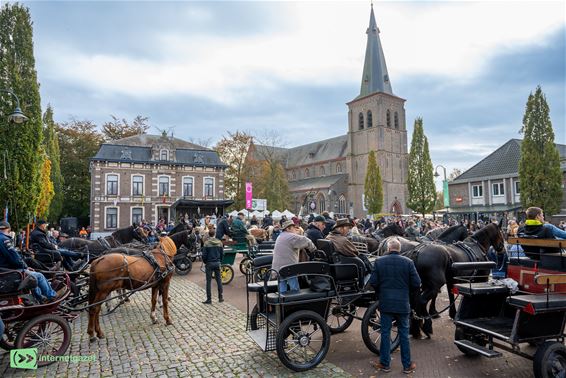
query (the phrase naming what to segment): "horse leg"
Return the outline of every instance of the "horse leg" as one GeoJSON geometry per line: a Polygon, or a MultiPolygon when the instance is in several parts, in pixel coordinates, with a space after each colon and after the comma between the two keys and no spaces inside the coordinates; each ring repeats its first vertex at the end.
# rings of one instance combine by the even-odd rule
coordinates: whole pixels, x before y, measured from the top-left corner
{"type": "Polygon", "coordinates": [[[162,291],[163,309],[163,315],[166,322],[166,325],[172,325],[172,322],[169,313],[168,305],[169,303],[168,295],[169,285],[169,279],[165,279],[168,280],[164,283],[162,291]]]}
{"type": "Polygon", "coordinates": [[[456,308],[454,295],[453,290],[453,283],[451,282],[447,282],[447,288],[450,305],[449,311],[449,315],[451,319],[454,319],[456,315],[456,308]]]}
{"type": "MultiPolygon", "coordinates": [[[[99,305],[97,306],[95,306],[95,321],[96,319],[95,328],[96,332],[99,339],[103,339],[105,336],[101,329],[100,324],[100,318],[101,306],[99,305]]],[[[101,300],[103,299],[102,297],[101,300]]]]}
{"type": "Polygon", "coordinates": [[[421,299],[421,305],[422,315],[425,317],[422,329],[428,339],[433,334],[432,321],[427,310],[427,303],[437,296],[437,291],[431,288],[426,288],[423,292],[421,299]]]}
{"type": "Polygon", "coordinates": [[[156,317],[156,309],[157,297],[159,292],[157,287],[152,287],[151,309],[151,313],[150,317],[152,321],[153,324],[157,324],[159,322],[158,321],[156,317]]]}
{"type": "Polygon", "coordinates": [[[430,303],[428,312],[431,314],[432,318],[435,319],[440,318],[440,314],[439,316],[437,309],[436,311],[436,303],[437,295],[433,295],[435,296],[432,298],[430,303]]]}

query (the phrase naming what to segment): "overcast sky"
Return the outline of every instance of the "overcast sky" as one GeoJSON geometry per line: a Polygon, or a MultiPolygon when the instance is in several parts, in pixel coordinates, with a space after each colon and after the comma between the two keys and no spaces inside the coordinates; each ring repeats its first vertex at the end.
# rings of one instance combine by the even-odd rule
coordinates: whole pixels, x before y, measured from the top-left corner
{"type": "MultiPolygon", "coordinates": [[[[228,131],[243,130],[254,132],[278,129],[290,147],[343,134],[347,131],[347,103],[359,94],[370,9],[370,1],[320,2],[148,2],[144,1],[104,2],[71,2],[37,1],[24,3],[30,8],[34,27],[35,56],[43,104],[52,103],[56,120],[85,119],[101,124],[110,119],[110,115],[130,119],[138,115],[149,117],[153,134],[160,129],[173,130],[176,137],[217,140],[228,131]]],[[[434,164],[466,170],[511,138],[521,138],[519,132],[528,95],[540,84],[549,102],[557,143],[566,144],[565,103],[566,10],[564,1],[495,1],[475,2],[461,1],[427,2],[375,1],[374,8],[394,94],[405,99],[410,142],[415,117],[422,116],[434,164]]]]}

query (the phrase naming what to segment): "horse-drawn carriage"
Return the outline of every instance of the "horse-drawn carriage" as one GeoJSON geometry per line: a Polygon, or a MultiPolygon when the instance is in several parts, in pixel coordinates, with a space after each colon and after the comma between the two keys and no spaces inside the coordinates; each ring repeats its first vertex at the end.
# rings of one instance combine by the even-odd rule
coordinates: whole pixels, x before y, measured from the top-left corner
{"type": "MultiPolygon", "coordinates": [[[[304,371],[316,367],[325,357],[329,349],[331,333],[341,332],[349,326],[354,318],[358,318],[355,314],[355,307],[368,307],[363,317],[361,329],[364,342],[372,352],[379,354],[380,342],[380,318],[373,290],[366,287],[369,276],[362,259],[342,256],[333,250],[331,242],[327,240],[318,240],[320,250],[315,252],[311,261],[284,266],[279,271],[269,270],[261,282],[254,282],[255,273],[247,275],[247,333],[265,351],[276,351],[281,362],[287,367],[295,371],[304,371]],[[302,284],[299,292],[279,292],[279,283],[291,277],[297,277],[302,284]],[[332,317],[344,318],[346,323],[336,326],[332,325],[332,317]]],[[[398,348],[399,340],[397,332],[392,332],[391,350],[398,348]]],[[[262,269],[264,257],[258,257],[254,263],[254,269],[262,269]]]]}
{"type": "MultiPolygon", "coordinates": [[[[65,354],[70,344],[72,331],[68,323],[76,318],[77,314],[67,312],[61,309],[61,303],[66,300],[70,293],[70,286],[69,277],[65,274],[52,274],[51,285],[59,293],[53,301],[42,303],[33,298],[31,291],[38,283],[31,276],[25,277],[23,272],[15,270],[1,270],[0,279],[4,284],[0,294],[0,316],[5,324],[5,330],[0,339],[0,347],[6,350],[29,348],[37,348],[36,362],[38,366],[44,366],[56,361],[49,356],[61,356],[65,354]]],[[[16,363],[23,362],[17,359],[27,357],[15,355],[16,363]]]]}
{"type": "MultiPolygon", "coordinates": [[[[547,377],[566,376],[566,347],[564,346],[566,317],[566,261],[561,249],[566,241],[555,240],[520,238],[509,238],[508,243],[521,245],[527,250],[531,250],[530,257],[512,257],[509,262],[508,276],[516,281],[520,290],[515,292],[503,283],[473,283],[469,280],[455,285],[455,290],[462,298],[455,319],[455,344],[465,354],[469,356],[479,355],[490,358],[502,356],[496,348],[533,360],[533,370],[535,377],[547,377]],[[546,248],[558,248],[557,252],[544,254],[546,248]],[[537,256],[533,253],[534,249],[544,250],[537,256]],[[528,345],[536,347],[534,353],[528,350],[528,345]]],[[[485,269],[483,265],[491,263],[454,263],[454,269],[466,270],[485,269]]],[[[464,281],[470,277],[459,277],[464,281]]]]}

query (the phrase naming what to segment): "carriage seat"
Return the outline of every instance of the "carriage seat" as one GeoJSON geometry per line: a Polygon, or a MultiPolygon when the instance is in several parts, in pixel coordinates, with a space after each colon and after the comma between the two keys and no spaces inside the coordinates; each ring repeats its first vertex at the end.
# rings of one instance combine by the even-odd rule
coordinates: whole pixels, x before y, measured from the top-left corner
{"type": "Polygon", "coordinates": [[[338,286],[342,283],[354,283],[364,288],[364,280],[365,264],[360,258],[344,256],[335,251],[333,243],[329,240],[323,239],[319,239],[317,242],[317,247],[325,253],[331,266],[331,273],[338,286]]]}
{"type": "Polygon", "coordinates": [[[254,268],[256,268],[266,266],[271,266],[272,264],[273,256],[271,255],[263,255],[265,256],[260,256],[253,259],[253,264],[254,268]]]}
{"type": "MultiPolygon", "coordinates": [[[[312,278],[313,277],[326,277],[330,278],[330,264],[323,262],[303,262],[299,263],[286,265],[279,269],[279,281],[294,277],[299,277],[304,276],[312,278]]],[[[269,293],[267,296],[268,303],[273,304],[297,301],[310,300],[325,298],[336,294],[334,290],[316,291],[308,288],[306,289],[301,289],[298,291],[288,291],[284,293],[269,293]]]]}
{"type": "Polygon", "coordinates": [[[298,291],[291,292],[289,291],[282,294],[276,293],[269,293],[267,296],[268,303],[271,304],[288,303],[300,301],[321,299],[335,296],[336,292],[333,290],[318,292],[320,291],[314,291],[309,288],[301,289],[298,291]]]}
{"type": "Polygon", "coordinates": [[[278,290],[278,281],[274,280],[269,280],[265,286],[264,282],[247,283],[248,290],[249,292],[268,293],[276,293],[278,290]]]}
{"type": "Polygon", "coordinates": [[[456,284],[455,286],[460,294],[467,295],[479,295],[500,294],[509,295],[509,289],[506,285],[500,284],[491,284],[487,282],[479,282],[477,283],[464,283],[456,284]]]}
{"type": "Polygon", "coordinates": [[[35,277],[31,275],[25,275],[22,271],[3,268],[0,268],[0,295],[5,295],[10,294],[12,295],[17,294],[25,290],[30,290],[37,287],[37,281],[35,277]]]}
{"type": "Polygon", "coordinates": [[[528,295],[524,295],[510,296],[507,300],[510,305],[521,308],[531,305],[535,312],[542,312],[546,310],[562,310],[566,309],[566,294],[548,294],[548,301],[546,294],[540,294],[538,295],[532,294],[528,295]]]}

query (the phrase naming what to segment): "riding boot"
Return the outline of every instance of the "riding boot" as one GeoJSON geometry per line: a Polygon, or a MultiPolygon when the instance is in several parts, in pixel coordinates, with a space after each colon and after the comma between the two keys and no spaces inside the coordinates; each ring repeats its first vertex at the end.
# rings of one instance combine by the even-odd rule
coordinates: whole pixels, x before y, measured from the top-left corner
{"type": "Polygon", "coordinates": [[[219,301],[218,299],[219,303],[225,302],[224,301],[223,296],[219,296],[219,301]]]}

